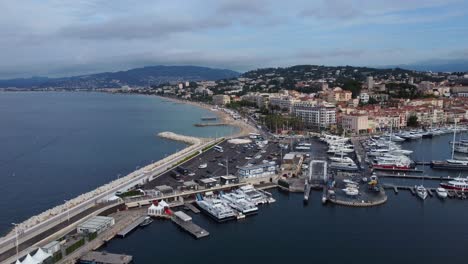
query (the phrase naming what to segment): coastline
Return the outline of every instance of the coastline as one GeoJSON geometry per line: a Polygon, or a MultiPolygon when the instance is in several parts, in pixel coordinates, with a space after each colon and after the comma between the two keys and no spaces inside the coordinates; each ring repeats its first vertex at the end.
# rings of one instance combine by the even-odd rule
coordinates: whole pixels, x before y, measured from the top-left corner
{"type": "Polygon", "coordinates": [[[248,135],[250,133],[257,132],[257,129],[247,124],[241,120],[235,120],[227,113],[219,109],[214,110],[215,106],[199,102],[192,101],[180,99],[178,98],[168,97],[157,95],[152,95],[159,98],[171,101],[175,103],[185,104],[204,109],[216,114],[219,119],[220,119],[222,123],[226,123],[240,130],[236,133],[232,134],[226,137],[232,138],[244,136],[248,135]]]}

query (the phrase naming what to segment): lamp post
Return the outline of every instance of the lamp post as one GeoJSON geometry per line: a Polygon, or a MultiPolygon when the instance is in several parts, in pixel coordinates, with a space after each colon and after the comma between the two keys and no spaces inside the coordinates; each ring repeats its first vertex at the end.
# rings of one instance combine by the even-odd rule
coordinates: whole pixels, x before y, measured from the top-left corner
{"type": "Polygon", "coordinates": [[[20,224],[13,223],[11,224],[15,226],[15,236],[16,252],[16,258],[18,258],[19,252],[18,236],[18,225],[20,224]]]}
{"type": "Polygon", "coordinates": [[[70,221],[69,206],[68,202],[70,202],[68,200],[64,200],[65,203],[67,207],[67,221],[69,222],[70,221]]]}

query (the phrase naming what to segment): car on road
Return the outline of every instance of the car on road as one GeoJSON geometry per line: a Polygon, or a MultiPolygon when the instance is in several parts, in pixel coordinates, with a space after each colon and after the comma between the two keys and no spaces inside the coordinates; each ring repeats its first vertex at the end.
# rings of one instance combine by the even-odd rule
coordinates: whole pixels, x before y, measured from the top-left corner
{"type": "Polygon", "coordinates": [[[245,159],[248,160],[252,159],[252,157],[248,156],[246,156],[245,159]]]}
{"type": "Polygon", "coordinates": [[[263,156],[260,155],[257,155],[256,154],[255,159],[259,159],[263,156]]]}
{"type": "Polygon", "coordinates": [[[196,175],[194,174],[196,173],[192,172],[187,175],[192,177],[196,175]]]}

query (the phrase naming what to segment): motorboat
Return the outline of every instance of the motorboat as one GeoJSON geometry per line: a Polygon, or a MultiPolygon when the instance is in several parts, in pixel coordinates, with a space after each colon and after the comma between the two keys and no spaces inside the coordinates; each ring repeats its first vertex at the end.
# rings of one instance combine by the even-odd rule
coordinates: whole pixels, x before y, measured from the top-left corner
{"type": "Polygon", "coordinates": [[[247,201],[245,194],[238,192],[236,192],[231,193],[227,193],[223,194],[220,196],[223,200],[227,202],[229,206],[241,213],[245,215],[250,214],[257,213],[258,209],[252,202],[247,201]]]}
{"type": "Polygon", "coordinates": [[[150,225],[153,221],[153,219],[149,216],[147,216],[140,224],[140,225],[138,226],[143,227],[150,225]]]}
{"type": "Polygon", "coordinates": [[[329,157],[330,160],[334,162],[349,163],[354,163],[354,161],[349,157],[329,157]]]}
{"type": "Polygon", "coordinates": [[[445,189],[452,190],[459,190],[464,191],[468,190],[468,178],[464,178],[458,177],[456,178],[454,178],[454,179],[447,182],[440,183],[440,186],[445,189]]]}
{"type": "Polygon", "coordinates": [[[417,185],[419,186],[415,186],[415,190],[417,195],[423,200],[425,200],[427,198],[428,194],[427,189],[422,185],[417,185]]]}
{"type": "Polygon", "coordinates": [[[356,188],[350,187],[346,187],[348,188],[342,189],[346,194],[346,195],[351,196],[357,196],[359,194],[359,190],[356,188]]]}
{"type": "Polygon", "coordinates": [[[331,162],[330,164],[330,168],[333,169],[349,171],[355,171],[359,169],[355,163],[341,162],[331,162]]]}
{"type": "Polygon", "coordinates": [[[216,220],[216,221],[221,222],[233,219],[235,219],[236,215],[236,214],[230,206],[224,201],[220,199],[214,198],[208,198],[206,197],[202,199],[197,199],[196,203],[200,209],[216,220]]]}
{"type": "Polygon", "coordinates": [[[436,192],[438,196],[438,197],[443,199],[447,197],[448,195],[448,193],[446,189],[441,187],[437,187],[439,188],[436,188],[436,192]]]}

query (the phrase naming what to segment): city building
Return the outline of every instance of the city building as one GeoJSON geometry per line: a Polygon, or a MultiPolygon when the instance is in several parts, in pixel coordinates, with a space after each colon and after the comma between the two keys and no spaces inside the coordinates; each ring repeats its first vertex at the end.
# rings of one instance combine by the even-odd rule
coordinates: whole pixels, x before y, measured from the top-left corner
{"type": "Polygon", "coordinates": [[[307,102],[302,102],[293,104],[293,115],[299,118],[303,121],[306,126],[312,127],[327,128],[331,125],[336,124],[336,107],[318,106],[314,104],[307,102]]]}
{"type": "Polygon", "coordinates": [[[370,98],[368,93],[361,93],[359,96],[360,102],[364,103],[368,103],[370,98]]]}
{"type": "Polygon", "coordinates": [[[213,102],[214,104],[219,106],[223,106],[230,103],[230,96],[221,94],[217,95],[213,95],[213,102]]]}
{"type": "Polygon", "coordinates": [[[374,80],[372,76],[368,76],[366,80],[367,89],[370,90],[372,90],[374,87],[374,80]]]}
{"type": "Polygon", "coordinates": [[[368,132],[369,128],[368,115],[362,114],[351,114],[349,115],[343,115],[341,120],[342,128],[346,130],[348,132],[352,132],[356,134],[364,133],[368,132]]]}

